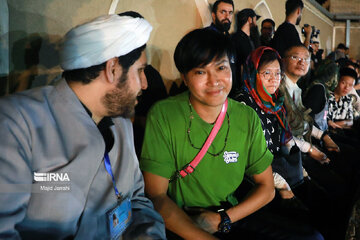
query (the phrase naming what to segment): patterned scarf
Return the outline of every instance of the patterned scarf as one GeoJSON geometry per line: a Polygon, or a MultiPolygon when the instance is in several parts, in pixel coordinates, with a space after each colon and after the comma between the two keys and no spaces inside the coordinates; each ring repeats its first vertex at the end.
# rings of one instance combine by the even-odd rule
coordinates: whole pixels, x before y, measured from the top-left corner
{"type": "MultiPolygon", "coordinates": [[[[273,51],[277,53],[275,49],[269,47],[261,46],[252,52],[247,59],[246,63],[244,67],[243,79],[245,83],[244,89],[251,95],[259,107],[265,112],[269,114],[275,114],[280,124],[279,128],[285,130],[281,132],[281,144],[284,145],[293,138],[290,130],[290,127],[286,119],[286,113],[285,109],[283,105],[284,101],[284,96],[281,95],[279,89],[272,95],[267,92],[262,83],[259,74],[257,70],[261,57],[265,50],[269,50],[273,51]]],[[[279,63],[282,60],[278,54],[278,56],[279,63]]]]}

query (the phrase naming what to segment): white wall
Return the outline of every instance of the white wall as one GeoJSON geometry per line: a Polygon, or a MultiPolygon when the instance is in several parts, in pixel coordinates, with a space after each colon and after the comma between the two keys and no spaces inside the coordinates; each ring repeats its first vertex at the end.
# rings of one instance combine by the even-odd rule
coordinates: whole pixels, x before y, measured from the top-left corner
{"type": "MultiPolygon", "coordinates": [[[[39,59],[39,64],[36,70],[35,83],[42,84],[49,81],[52,77],[60,74],[61,70],[58,66],[58,48],[61,37],[71,28],[97,16],[108,13],[111,5],[115,0],[7,0],[9,11],[9,45],[10,71],[21,72],[26,68],[25,51],[28,47],[37,47],[36,43],[40,40],[40,48],[36,54],[39,59]]],[[[193,29],[206,26],[211,22],[211,15],[208,9],[208,5],[216,0],[119,0],[115,8],[117,13],[130,10],[137,11],[143,15],[153,26],[153,31],[149,40],[147,49],[149,62],[159,71],[167,87],[174,81],[180,82],[178,73],[173,62],[173,53],[176,45],[182,36],[193,29]]],[[[285,20],[285,0],[234,0],[235,12],[245,8],[255,8],[262,17],[259,23],[265,18],[272,16],[278,27],[285,20]]],[[[332,21],[315,9],[305,0],[305,7],[302,23],[308,23],[321,29],[320,40],[322,47],[330,50],[333,43],[333,30],[332,21]]]]}

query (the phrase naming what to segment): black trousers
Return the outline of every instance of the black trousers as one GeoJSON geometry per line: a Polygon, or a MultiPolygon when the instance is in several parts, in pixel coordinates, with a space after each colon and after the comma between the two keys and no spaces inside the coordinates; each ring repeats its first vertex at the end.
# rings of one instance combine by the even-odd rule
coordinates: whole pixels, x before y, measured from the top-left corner
{"type": "Polygon", "coordinates": [[[323,234],[326,240],[341,240],[345,238],[345,235],[352,208],[354,203],[358,197],[360,179],[356,169],[351,167],[347,160],[342,157],[342,154],[334,153],[327,153],[331,160],[330,165],[323,165],[309,157],[304,157],[303,162],[304,166],[312,180],[297,189],[293,189],[296,196],[298,196],[309,208],[316,226],[323,234]]]}
{"type": "MultiPolygon", "coordinates": [[[[289,211],[287,214],[279,212],[274,209],[266,208],[261,209],[255,213],[235,223],[233,223],[231,232],[226,234],[218,232],[213,235],[222,240],[236,240],[240,239],[253,240],[324,240],[323,236],[309,224],[305,222],[303,218],[298,216],[289,216],[289,211]]],[[[167,231],[167,239],[172,240],[176,240],[183,239],[169,231],[167,231]]]]}
{"type": "MultiPolygon", "coordinates": [[[[255,240],[322,240],[324,239],[320,232],[315,229],[311,224],[306,212],[305,214],[303,210],[289,209],[285,209],[281,210],[274,202],[269,205],[249,216],[235,223],[232,230],[229,234],[216,233],[215,236],[221,239],[228,240],[242,239],[255,240]]],[[[277,202],[277,199],[273,200],[277,202]]]]}
{"type": "MultiPolygon", "coordinates": [[[[213,234],[220,239],[229,240],[237,239],[256,240],[322,240],[324,239],[321,233],[315,229],[312,223],[310,213],[302,208],[294,207],[291,204],[284,206],[280,195],[277,193],[273,201],[261,209],[247,217],[235,223],[233,223],[231,232],[226,234],[218,232],[213,234]]],[[[245,180],[236,192],[237,198],[240,199],[244,197],[252,187],[251,183],[245,180]]],[[[170,240],[177,240],[181,238],[168,231],[166,236],[170,240]]]]}

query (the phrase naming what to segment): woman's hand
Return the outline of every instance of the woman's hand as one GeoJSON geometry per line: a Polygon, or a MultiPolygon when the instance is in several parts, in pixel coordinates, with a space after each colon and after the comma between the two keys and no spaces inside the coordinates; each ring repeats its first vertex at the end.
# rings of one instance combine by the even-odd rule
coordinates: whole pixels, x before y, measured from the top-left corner
{"type": "Polygon", "coordinates": [[[185,207],[184,209],[196,224],[202,229],[212,234],[218,231],[218,227],[220,223],[221,219],[220,214],[215,212],[210,211],[203,208],[199,208],[185,207]]]}
{"type": "Polygon", "coordinates": [[[328,121],[328,125],[334,129],[338,129],[336,128],[342,129],[342,126],[330,120],[328,121]]]}
{"type": "Polygon", "coordinates": [[[280,195],[282,199],[293,199],[295,196],[293,192],[291,191],[293,190],[282,189],[278,189],[280,195]]]}
{"type": "Polygon", "coordinates": [[[353,121],[351,120],[343,120],[341,121],[337,121],[336,124],[340,126],[342,127],[340,128],[349,129],[353,126],[353,121]]]}
{"type": "Polygon", "coordinates": [[[322,152],[314,146],[311,146],[308,152],[311,158],[312,158],[318,161],[322,164],[326,163],[327,165],[330,161],[330,160],[326,155],[326,154],[322,152]]]}

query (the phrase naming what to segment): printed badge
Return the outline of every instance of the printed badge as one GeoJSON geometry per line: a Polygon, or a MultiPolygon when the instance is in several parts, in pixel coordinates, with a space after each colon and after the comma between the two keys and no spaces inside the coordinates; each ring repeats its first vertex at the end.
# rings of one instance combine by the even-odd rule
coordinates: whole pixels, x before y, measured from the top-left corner
{"type": "Polygon", "coordinates": [[[238,153],[234,151],[229,152],[225,151],[223,155],[225,163],[227,163],[225,164],[234,163],[238,161],[239,153],[238,153]]]}
{"type": "Polygon", "coordinates": [[[116,207],[109,211],[107,213],[108,224],[110,233],[110,239],[112,240],[119,239],[120,237],[129,225],[131,221],[132,212],[131,207],[131,202],[129,198],[126,198],[125,200],[120,203],[118,203],[116,207]]]}

